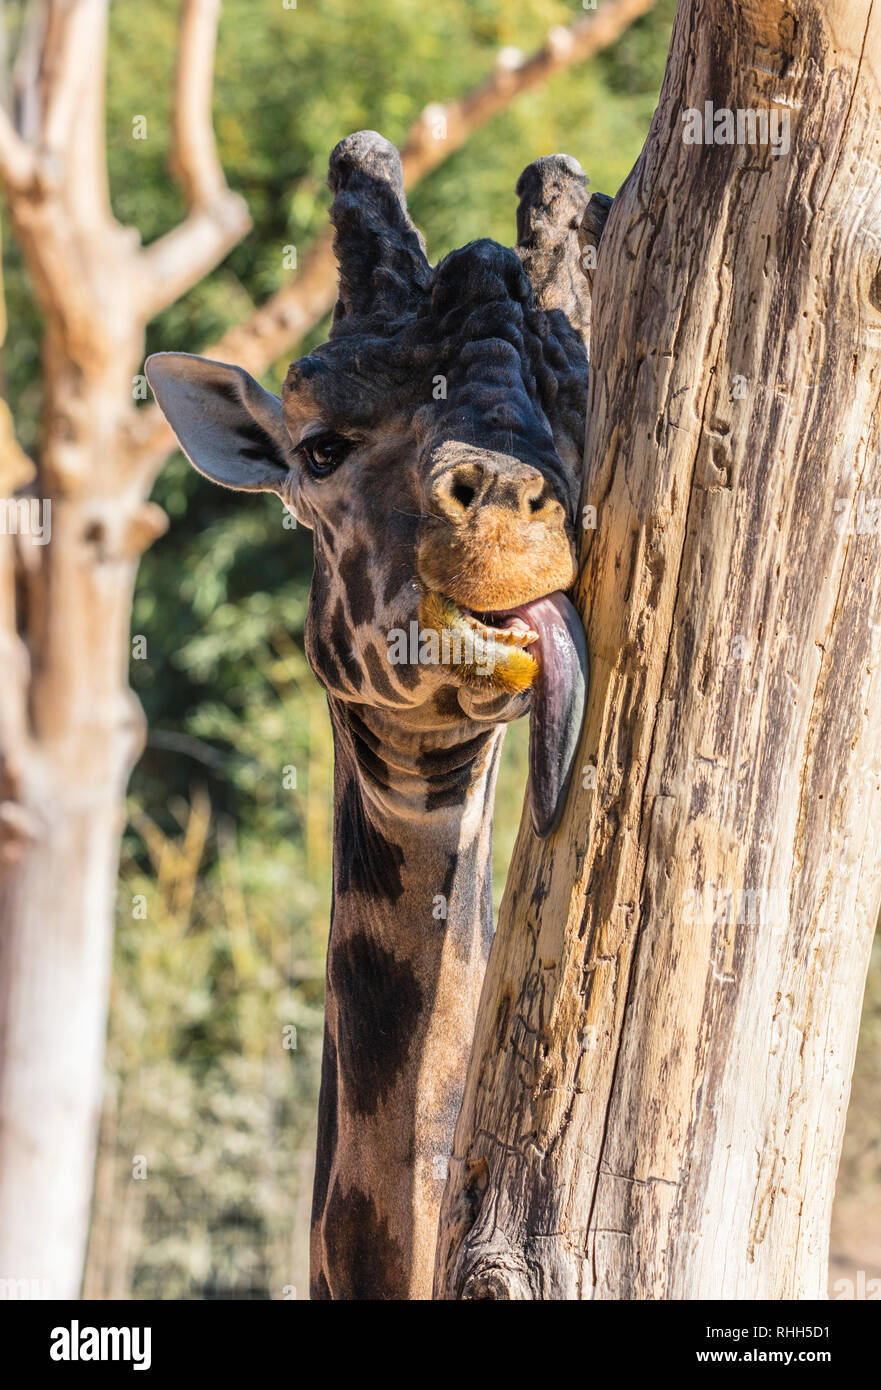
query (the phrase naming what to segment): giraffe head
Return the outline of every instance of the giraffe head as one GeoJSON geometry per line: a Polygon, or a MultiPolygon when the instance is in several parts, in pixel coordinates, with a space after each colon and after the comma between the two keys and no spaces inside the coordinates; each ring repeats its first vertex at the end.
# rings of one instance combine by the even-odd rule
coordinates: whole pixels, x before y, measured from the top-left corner
{"type": "Polygon", "coordinates": [[[556,154],[530,165],[519,180],[518,245],[513,250],[486,239],[468,244],[432,268],[407,210],[396,148],[374,132],[360,132],[339,143],[329,161],[340,292],[328,341],[291,365],[279,400],[240,368],[174,352],[151,356],[146,371],[157,399],[195,468],[227,488],[274,491],[314,534],[315,565],[306,630],[307,654],[315,673],[335,701],[391,709],[411,727],[437,730],[448,723],[509,721],[532,709],[531,772],[533,819],[538,833],[548,834],[560,815],[583,710],[587,660],[581,627],[564,593],[575,580],[574,522],[580,482],[588,370],[589,294],[579,263],[578,229],[587,201],[585,177],[575,160],[556,154]]]}

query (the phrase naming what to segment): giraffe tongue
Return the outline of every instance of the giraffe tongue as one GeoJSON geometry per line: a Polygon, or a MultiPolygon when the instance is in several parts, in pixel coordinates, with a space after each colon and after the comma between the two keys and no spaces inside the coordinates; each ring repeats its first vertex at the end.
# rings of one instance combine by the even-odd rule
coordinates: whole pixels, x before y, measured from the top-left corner
{"type": "Polygon", "coordinates": [[[529,782],[531,820],[537,837],[548,838],[557,827],[562,815],[574,767],[585,709],[589,675],[589,663],[585,635],[579,618],[569,599],[560,591],[516,608],[513,613],[538,633],[539,670],[533,681],[529,744],[530,777],[529,782]]]}

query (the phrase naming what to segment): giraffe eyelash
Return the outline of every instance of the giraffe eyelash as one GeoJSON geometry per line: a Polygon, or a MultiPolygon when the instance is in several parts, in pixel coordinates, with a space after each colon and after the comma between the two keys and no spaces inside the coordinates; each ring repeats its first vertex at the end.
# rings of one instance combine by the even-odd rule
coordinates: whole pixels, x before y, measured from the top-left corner
{"type": "Polygon", "coordinates": [[[297,451],[311,475],[319,479],[329,476],[341,465],[355,444],[353,439],[343,436],[334,431],[322,430],[307,436],[297,445],[297,451]]]}

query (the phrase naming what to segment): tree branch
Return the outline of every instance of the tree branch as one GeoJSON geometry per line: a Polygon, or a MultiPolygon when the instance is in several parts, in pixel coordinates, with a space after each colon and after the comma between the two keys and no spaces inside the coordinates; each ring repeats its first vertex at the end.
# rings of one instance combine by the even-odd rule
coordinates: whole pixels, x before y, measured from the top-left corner
{"type": "Polygon", "coordinates": [[[104,91],[106,68],[107,18],[108,0],[79,0],[73,5],[64,0],[48,0],[42,48],[38,69],[40,136],[38,144],[43,165],[63,184],[65,208],[76,224],[92,238],[114,223],[110,207],[105,148],[104,91]]]}
{"type": "Polygon", "coordinates": [[[216,150],[212,120],[213,74],[220,0],[182,0],[175,84],[175,104],[173,118],[172,172],[179,183],[189,206],[209,205],[226,192],[226,183],[216,150]]]}
{"type": "Polygon", "coordinates": [[[494,72],[476,87],[449,104],[430,104],[413,126],[401,151],[406,184],[417,182],[464,144],[471,134],[509,106],[518,95],[543,83],[556,74],[608,47],[637,19],[653,7],[654,0],[609,0],[599,10],[567,26],[556,26],[549,31],[543,46],[528,58],[510,57],[511,50],[501,50],[494,72]]]}
{"type": "MultiPolygon", "coordinates": [[[[0,500],[11,496],[17,490],[33,480],[37,470],[33,462],[20,446],[16,437],[14,420],[6,400],[0,398],[0,500]]],[[[0,235],[0,350],[5,345],[8,323],[4,279],[2,269],[2,235],[0,235]]],[[[0,614],[0,626],[2,626],[2,614],[0,614]]]]}
{"type": "Polygon", "coordinates": [[[7,111],[0,106],[0,178],[8,191],[13,192],[25,191],[33,182],[36,172],[36,161],[33,149],[18,134],[7,111]]]}
{"type": "MultiPolygon", "coordinates": [[[[532,55],[511,65],[503,55],[492,75],[468,93],[447,105],[434,104],[426,108],[411,128],[401,152],[405,184],[410,187],[451,156],[477,130],[507,107],[521,92],[536,87],[551,76],[611,45],[635,20],[654,6],[654,0],[609,0],[600,10],[568,26],[551,29],[543,46],[532,55]],[[434,134],[443,128],[442,116],[446,123],[445,135],[434,134]]],[[[331,309],[336,299],[336,271],[332,233],[329,227],[313,244],[290,280],[245,320],[203,350],[206,356],[240,365],[257,377],[306,335],[331,309]]],[[[135,464],[147,476],[155,476],[177,443],[158,406],[152,405],[137,412],[131,436],[135,464]]]]}
{"type": "Polygon", "coordinates": [[[30,265],[37,297],[49,322],[61,329],[62,337],[78,341],[81,359],[99,350],[106,326],[97,324],[95,285],[107,283],[110,264],[124,262],[126,276],[132,280],[131,239],[137,234],[116,224],[109,202],[104,135],[104,96],[107,0],[43,0],[35,0],[28,16],[15,67],[15,118],[0,114],[0,143],[7,155],[7,191],[11,217],[30,265]]]}
{"type": "Polygon", "coordinates": [[[48,19],[48,0],[32,0],[25,17],[12,72],[12,93],[17,129],[24,140],[35,145],[40,141],[40,83],[41,58],[48,19]]]}
{"type": "Polygon", "coordinates": [[[209,272],[248,231],[252,223],[244,200],[228,188],[217,153],[212,120],[213,71],[220,0],[182,0],[176,73],[171,168],[185,198],[190,213],[180,225],[144,249],[141,262],[145,288],[143,308],[147,318],[154,316],[209,272]]]}
{"type": "Polygon", "coordinates": [[[8,497],[31,481],[37,472],[34,463],[19,445],[15,435],[13,420],[9,407],[5,400],[0,399],[0,499],[8,497]]]}

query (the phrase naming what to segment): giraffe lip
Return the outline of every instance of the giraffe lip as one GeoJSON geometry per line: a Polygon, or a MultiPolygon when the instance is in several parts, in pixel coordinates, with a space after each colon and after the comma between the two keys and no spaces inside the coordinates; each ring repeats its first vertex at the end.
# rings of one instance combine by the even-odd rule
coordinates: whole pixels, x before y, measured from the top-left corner
{"type": "Polygon", "coordinates": [[[521,615],[518,609],[503,611],[480,611],[467,608],[462,605],[456,605],[466,624],[482,636],[503,642],[505,645],[528,646],[539,641],[539,635],[521,615]]]}
{"type": "Polygon", "coordinates": [[[529,642],[538,640],[538,634],[533,632],[520,619],[504,627],[492,625],[437,591],[425,590],[419,606],[419,618],[424,627],[437,633],[447,645],[439,650],[441,664],[455,668],[460,684],[478,691],[517,694],[528,690],[538,670],[538,663],[528,650],[529,642]]]}

